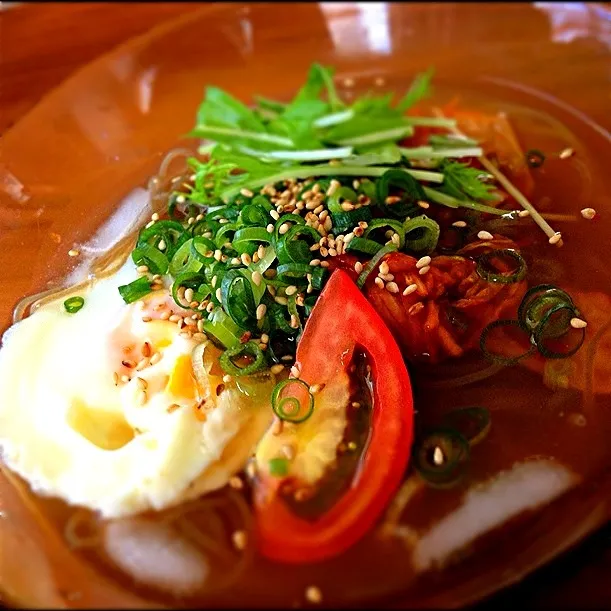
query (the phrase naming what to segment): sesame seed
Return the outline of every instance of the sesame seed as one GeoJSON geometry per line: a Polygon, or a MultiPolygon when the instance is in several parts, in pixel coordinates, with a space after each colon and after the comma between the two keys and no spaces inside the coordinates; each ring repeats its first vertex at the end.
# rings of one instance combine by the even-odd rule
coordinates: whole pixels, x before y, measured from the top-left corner
{"type": "Polygon", "coordinates": [[[243,488],[243,483],[242,479],[238,476],[232,476],[229,480],[229,486],[234,489],[238,490],[243,488]]]}
{"type": "Polygon", "coordinates": [[[357,445],[354,441],[350,441],[349,443],[348,441],[347,448],[352,451],[353,451],[357,449],[357,445]]]}
{"type": "Polygon", "coordinates": [[[325,268],[329,267],[330,263],[327,261],[321,261],[320,266],[325,268]]]}
{"type": "Polygon", "coordinates": [[[493,235],[491,233],[482,230],[478,232],[477,237],[482,240],[489,240],[493,239],[493,235]]]}
{"type": "Polygon", "coordinates": [[[308,602],[315,604],[320,604],[322,601],[322,593],[320,589],[316,586],[309,586],[305,592],[305,596],[308,602]]]}
{"type": "Polygon", "coordinates": [[[242,188],[240,191],[241,195],[242,195],[245,197],[250,198],[254,196],[253,192],[245,188],[242,188]]]}
{"type": "Polygon", "coordinates": [[[186,201],[184,196],[182,195],[180,195],[176,197],[176,203],[181,204],[185,202],[186,201]]]}
{"type": "Polygon", "coordinates": [[[321,246],[319,250],[320,254],[324,257],[328,256],[329,252],[327,248],[323,246],[321,246]]]}
{"type": "Polygon", "coordinates": [[[319,259],[313,259],[310,261],[310,265],[313,266],[318,266],[321,264],[321,260],[319,259]]]}
{"type": "Polygon", "coordinates": [[[148,273],[149,269],[148,266],[144,265],[139,265],[141,266],[138,266],[136,271],[139,273],[145,274],[148,273]]]}
{"type": "Polygon", "coordinates": [[[182,317],[176,314],[173,314],[167,319],[171,322],[177,322],[180,320],[182,320],[182,317]]]}
{"type": "Polygon", "coordinates": [[[518,216],[521,218],[525,218],[530,216],[530,212],[527,210],[522,210],[518,212],[518,216]]]}
{"type": "Polygon", "coordinates": [[[186,301],[187,302],[191,303],[193,301],[194,293],[193,289],[189,288],[187,288],[184,293],[184,297],[186,301]]]}
{"type": "Polygon", "coordinates": [[[444,462],[444,456],[443,452],[440,447],[436,446],[434,450],[433,457],[433,463],[438,466],[443,464],[444,462]]]}
{"type": "Polygon", "coordinates": [[[571,319],[570,324],[573,328],[578,329],[584,328],[587,326],[587,322],[579,318],[575,317],[571,319]]]}
{"type": "Polygon", "coordinates": [[[384,261],[384,262],[381,263],[379,267],[379,273],[384,275],[389,273],[390,270],[389,269],[388,263],[384,261]]]}
{"type": "Polygon", "coordinates": [[[122,365],[127,368],[133,368],[136,366],[136,362],[132,360],[122,360],[122,365]]]}
{"type": "Polygon", "coordinates": [[[158,213],[157,214],[156,212],[151,215],[151,220],[154,221],[158,221],[160,217],[158,213]]]}
{"type": "Polygon", "coordinates": [[[296,315],[292,314],[291,317],[290,326],[293,328],[298,328],[300,323],[299,324],[299,319],[296,315]]]}
{"type": "Polygon", "coordinates": [[[158,353],[153,354],[151,358],[150,359],[150,364],[152,365],[156,365],[154,364],[158,363],[161,358],[161,353],[157,352],[158,353]]]}
{"type": "Polygon", "coordinates": [[[140,390],[146,390],[148,386],[148,385],[147,381],[140,377],[136,377],[136,381],[137,385],[140,390]]]}
{"type": "Polygon", "coordinates": [[[220,287],[216,289],[215,294],[216,297],[219,302],[223,301],[222,300],[222,294],[221,289],[220,287]]]}
{"type": "Polygon", "coordinates": [[[115,386],[117,386],[119,382],[119,376],[117,372],[113,372],[113,382],[115,386]]]}
{"type": "Polygon", "coordinates": [[[245,550],[247,543],[247,534],[244,530],[240,530],[234,532],[232,536],[232,541],[235,548],[239,550],[245,550]]]}
{"type": "Polygon", "coordinates": [[[215,307],[215,304],[211,302],[206,306],[206,311],[209,313],[213,311],[215,307]]]}
{"type": "Polygon", "coordinates": [[[332,256],[337,256],[338,252],[336,248],[330,248],[328,252],[329,255],[332,256]]]}
{"type": "Polygon", "coordinates": [[[384,288],[384,282],[381,278],[377,277],[374,279],[375,285],[382,289],[384,288]]]}
{"type": "Polygon", "coordinates": [[[267,225],[266,229],[268,233],[273,233],[274,229],[274,225],[270,223],[270,224],[267,225]]]}
{"type": "Polygon", "coordinates": [[[263,278],[261,273],[259,271],[255,271],[252,275],[252,279],[253,283],[257,286],[260,286],[261,283],[263,278]]]}
{"type": "Polygon", "coordinates": [[[146,403],[148,398],[145,390],[140,390],[137,395],[136,400],[137,405],[142,406],[146,403]]]}
{"type": "Polygon", "coordinates": [[[171,313],[168,309],[160,314],[160,319],[163,320],[167,320],[170,318],[171,314],[171,313]]]}
{"type": "Polygon", "coordinates": [[[425,275],[430,270],[430,266],[427,265],[419,269],[419,274],[421,275],[425,275]]]}
{"type": "Polygon", "coordinates": [[[457,221],[453,223],[452,222],[452,226],[459,228],[463,228],[467,226],[467,223],[464,221],[457,221]]]}
{"type": "Polygon", "coordinates": [[[68,251],[68,255],[71,257],[75,257],[79,255],[80,253],[80,251],[75,249],[72,249],[68,251]]]}
{"type": "Polygon", "coordinates": [[[172,413],[181,407],[180,406],[180,405],[176,403],[174,403],[168,406],[167,411],[168,413],[172,413]]]}
{"type": "Polygon", "coordinates": [[[358,402],[355,401],[351,403],[351,406],[356,409],[360,408],[361,406],[362,405],[358,402]]]}
{"type": "Polygon", "coordinates": [[[126,383],[130,381],[130,377],[126,375],[122,375],[120,379],[122,381],[120,382],[126,383]]]}
{"type": "Polygon", "coordinates": [[[405,296],[406,296],[412,293],[418,289],[418,285],[414,283],[409,285],[404,289],[404,290],[402,294],[405,296]]]}
{"type": "Polygon", "coordinates": [[[261,342],[266,344],[269,343],[269,335],[265,333],[263,333],[260,338],[261,342]]]}
{"type": "Polygon", "coordinates": [[[426,202],[422,201],[418,201],[418,206],[424,209],[428,209],[430,206],[430,204],[426,202]]]}
{"type": "Polygon", "coordinates": [[[363,268],[363,266],[361,262],[357,261],[354,266],[355,271],[360,274],[362,272],[363,268]]]}
{"type": "Polygon", "coordinates": [[[424,256],[417,261],[416,266],[417,269],[420,269],[424,267],[429,266],[432,260],[430,256],[424,256]]]}
{"type": "Polygon", "coordinates": [[[143,316],[142,319],[142,321],[146,323],[146,322],[150,322],[152,321],[152,317],[148,316],[143,316]]]}
{"type": "Polygon", "coordinates": [[[256,312],[256,316],[257,320],[262,320],[264,317],[267,311],[267,309],[266,305],[262,303],[257,307],[256,312]]]}
{"type": "Polygon", "coordinates": [[[280,373],[284,370],[284,366],[281,364],[274,364],[270,369],[271,373],[275,374],[279,374],[280,373]]]}
{"type": "Polygon", "coordinates": [[[560,232],[557,232],[552,236],[548,240],[551,245],[555,245],[560,243],[562,237],[560,232]]]}
{"type": "Polygon", "coordinates": [[[289,285],[291,286],[286,287],[285,292],[286,295],[290,296],[296,293],[298,289],[297,288],[297,287],[293,285],[289,285]]]}
{"type": "Polygon", "coordinates": [[[581,213],[582,217],[588,220],[592,220],[596,215],[596,210],[593,208],[585,208],[581,210],[581,213]]]}
{"type": "Polygon", "coordinates": [[[398,196],[387,196],[385,200],[385,202],[386,204],[391,205],[397,203],[401,201],[401,198],[398,196]]]}
{"type": "Polygon", "coordinates": [[[320,392],[325,386],[324,382],[323,384],[315,384],[311,386],[310,387],[310,391],[312,394],[316,394],[320,392]]]}
{"type": "Polygon", "coordinates": [[[158,243],[158,248],[161,252],[162,251],[166,249],[166,244],[164,240],[160,240],[159,245],[158,243]]]}
{"type": "Polygon", "coordinates": [[[399,292],[399,288],[397,284],[392,281],[387,283],[385,287],[389,292],[393,293],[397,293],[399,292]]]}
{"type": "Polygon", "coordinates": [[[350,202],[346,201],[341,204],[341,206],[342,210],[348,212],[354,210],[354,204],[353,204],[350,202]]]}
{"type": "Polygon", "coordinates": [[[396,245],[399,246],[400,242],[400,238],[398,234],[397,233],[393,233],[393,234],[391,237],[391,242],[396,245]]]}
{"type": "Polygon", "coordinates": [[[565,159],[569,158],[574,155],[574,149],[570,148],[565,148],[559,155],[560,159],[565,159]]]}
{"type": "Polygon", "coordinates": [[[295,378],[299,378],[301,374],[301,370],[299,366],[296,364],[292,366],[290,370],[290,374],[295,378]]]}
{"type": "Polygon", "coordinates": [[[279,234],[282,235],[286,234],[290,228],[290,224],[288,223],[283,223],[279,228],[279,234]]]}
{"type": "Polygon", "coordinates": [[[216,249],[214,252],[214,258],[216,261],[220,261],[222,257],[222,252],[220,249],[216,249]]]}
{"type": "Polygon", "coordinates": [[[281,305],[286,305],[288,304],[288,300],[284,297],[280,296],[276,296],[274,299],[275,299],[275,302],[281,305]]]}

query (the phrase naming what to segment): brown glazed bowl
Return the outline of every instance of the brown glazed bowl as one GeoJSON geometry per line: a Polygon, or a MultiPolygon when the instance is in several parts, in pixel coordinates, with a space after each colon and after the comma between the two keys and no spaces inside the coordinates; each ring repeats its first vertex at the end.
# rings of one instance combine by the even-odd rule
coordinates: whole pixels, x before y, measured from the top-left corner
{"type": "MultiPolygon", "coordinates": [[[[76,264],[67,251],[89,240],[127,194],[153,174],[163,156],[190,129],[206,83],[221,86],[246,101],[255,93],[279,99],[295,91],[312,61],[335,65],[340,83],[352,78],[359,89],[378,87],[382,77],[387,87],[404,87],[415,72],[434,65],[440,90],[480,90],[497,99],[521,101],[550,113],[575,132],[585,134],[593,157],[609,160],[611,117],[611,15],[608,5],[575,3],[495,4],[330,3],[289,4],[203,4],[200,9],[150,31],[88,65],[58,87],[2,137],[0,167],[0,332],[11,323],[13,307],[26,295],[57,286],[76,264]]],[[[392,607],[455,607],[472,602],[522,578],[608,521],[611,516],[611,469],[548,507],[517,536],[484,557],[460,567],[444,586],[393,599],[392,607]]],[[[70,600],[63,595],[72,583],[85,584],[93,568],[70,560],[71,554],[50,526],[35,520],[26,496],[0,472],[0,591],[8,602],[27,607],[81,607],[138,606],[112,586],[83,588],[80,600],[70,600]]],[[[611,212],[610,192],[598,198],[597,206],[611,212]]]]}

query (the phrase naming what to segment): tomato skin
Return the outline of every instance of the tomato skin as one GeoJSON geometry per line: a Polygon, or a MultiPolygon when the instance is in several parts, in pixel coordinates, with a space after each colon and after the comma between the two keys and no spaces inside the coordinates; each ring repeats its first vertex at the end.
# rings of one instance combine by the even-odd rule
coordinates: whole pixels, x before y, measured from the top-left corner
{"type": "Polygon", "coordinates": [[[268,558],[287,563],[303,563],[320,561],[344,552],[366,534],[378,519],[402,480],[409,458],[413,435],[413,401],[410,380],[398,346],[387,327],[347,274],[337,269],[331,276],[309,318],[297,350],[297,362],[301,369],[301,378],[311,385],[324,383],[349,365],[356,347],[365,349],[374,381],[371,435],[356,475],[349,489],[329,511],[315,521],[306,521],[295,515],[279,495],[282,479],[270,482],[269,477],[258,480],[254,489],[257,535],[261,553],[268,558]]]}

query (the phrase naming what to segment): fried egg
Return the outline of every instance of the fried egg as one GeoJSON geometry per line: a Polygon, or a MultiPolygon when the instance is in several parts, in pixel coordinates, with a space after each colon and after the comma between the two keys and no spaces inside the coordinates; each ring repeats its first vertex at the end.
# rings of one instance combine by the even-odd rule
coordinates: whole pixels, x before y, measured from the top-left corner
{"type": "Polygon", "coordinates": [[[261,391],[248,398],[231,383],[223,384],[222,377],[209,374],[204,381],[193,374],[191,354],[200,341],[167,319],[168,306],[176,307],[166,290],[157,291],[140,302],[125,305],[117,289],[138,276],[130,260],[116,274],[96,281],[90,288],[76,293],[86,300],[81,310],[71,315],[63,307],[65,296],[40,306],[32,315],[10,328],[4,336],[0,356],[0,447],[5,464],[28,481],[36,492],[95,510],[107,518],[123,517],[151,509],[158,510],[224,486],[231,476],[242,469],[273,417],[269,399],[274,379],[259,382],[261,391]]]}

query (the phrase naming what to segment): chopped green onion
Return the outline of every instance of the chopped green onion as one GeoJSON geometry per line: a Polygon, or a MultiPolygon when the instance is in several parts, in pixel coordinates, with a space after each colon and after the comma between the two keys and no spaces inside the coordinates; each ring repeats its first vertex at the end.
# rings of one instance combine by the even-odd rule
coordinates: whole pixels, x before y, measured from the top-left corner
{"type": "Polygon", "coordinates": [[[421,185],[410,175],[399,169],[390,169],[384,173],[376,183],[376,189],[378,205],[386,215],[391,215],[395,217],[403,219],[418,210],[417,203],[425,198],[425,193],[421,185]],[[386,200],[391,194],[391,188],[400,192],[400,201],[390,205],[386,200]]]}
{"type": "Polygon", "coordinates": [[[220,356],[219,363],[225,373],[234,376],[247,376],[262,370],[266,365],[265,357],[259,345],[253,341],[248,342],[229,348],[220,356]],[[250,357],[254,361],[244,366],[239,366],[234,363],[235,359],[241,357],[250,357]]]}
{"type": "MultiPolygon", "coordinates": [[[[368,223],[368,226],[363,233],[363,238],[369,238],[371,233],[375,231],[378,231],[382,228],[387,227],[399,236],[399,243],[398,245],[399,249],[403,249],[405,242],[405,234],[404,225],[400,220],[385,218],[377,218],[368,223]]],[[[386,236],[384,240],[387,240],[386,236]]]]}
{"type": "Polygon", "coordinates": [[[278,383],[273,389],[271,398],[272,408],[277,417],[284,421],[295,423],[299,423],[303,422],[309,418],[313,412],[314,408],[314,398],[307,383],[297,378],[288,378],[278,383]]]}
{"type": "Polygon", "coordinates": [[[456,430],[473,446],[481,442],[489,432],[491,424],[490,413],[486,408],[480,407],[467,407],[452,410],[446,414],[443,419],[444,424],[450,428],[456,430]]]}
{"type": "Polygon", "coordinates": [[[410,251],[415,254],[422,255],[428,254],[434,251],[437,245],[440,233],[440,228],[437,222],[424,215],[405,221],[403,227],[405,238],[405,244],[404,249],[410,251]]]}
{"type": "Polygon", "coordinates": [[[572,318],[579,318],[579,313],[572,304],[560,303],[547,310],[533,333],[533,339],[539,351],[547,359],[558,359],[570,357],[580,349],[585,339],[585,328],[574,329],[570,323],[572,318]],[[572,345],[567,346],[566,341],[568,335],[576,338],[572,345]],[[555,339],[553,347],[547,343],[555,339]],[[558,320],[557,314],[564,315],[558,320]],[[560,340],[561,338],[565,340],[561,345],[560,340]]]}
{"type": "Polygon", "coordinates": [[[556,305],[561,304],[573,305],[572,299],[568,293],[561,289],[553,285],[547,284],[541,284],[530,288],[525,294],[518,309],[518,320],[521,327],[527,332],[533,332],[540,323],[543,316],[547,310],[556,305]]]}
{"type": "Polygon", "coordinates": [[[152,246],[147,243],[142,243],[133,250],[131,257],[136,265],[146,265],[151,273],[156,274],[166,274],[168,270],[169,264],[167,257],[159,249],[152,246]]]}
{"type": "Polygon", "coordinates": [[[497,329],[508,329],[523,330],[517,320],[501,319],[492,322],[486,326],[482,332],[480,339],[480,347],[485,358],[491,362],[509,366],[515,365],[521,360],[533,354],[536,350],[536,346],[532,344],[530,336],[525,336],[529,347],[519,354],[512,356],[507,356],[492,352],[488,346],[489,337],[492,332],[497,329]]]}
{"type": "Polygon", "coordinates": [[[350,120],[354,115],[354,110],[346,110],[337,112],[321,117],[317,119],[313,122],[314,127],[320,128],[327,127],[341,123],[350,120]]]}
{"type": "Polygon", "coordinates": [[[175,302],[180,308],[188,308],[189,304],[183,302],[179,299],[178,290],[182,287],[187,288],[191,288],[199,298],[200,287],[207,287],[205,276],[198,272],[179,272],[174,278],[171,290],[172,295],[175,302]]]}
{"type": "Polygon", "coordinates": [[[353,189],[345,186],[339,188],[328,198],[327,207],[331,213],[339,213],[343,212],[341,205],[343,202],[356,203],[357,199],[357,195],[353,189]]]}
{"type": "Polygon", "coordinates": [[[245,330],[239,327],[225,312],[221,307],[216,307],[212,312],[207,320],[204,324],[204,332],[210,337],[214,338],[226,348],[232,348],[238,345],[245,330]]]}
{"type": "Polygon", "coordinates": [[[363,206],[349,211],[345,211],[333,213],[331,215],[334,231],[338,234],[346,232],[352,229],[361,222],[370,222],[372,217],[372,213],[369,206],[363,206]]]}
{"type": "Polygon", "coordinates": [[[458,483],[464,473],[469,457],[469,442],[457,431],[450,428],[436,428],[426,432],[422,439],[415,444],[413,454],[415,470],[426,483],[434,487],[449,487],[458,483]]]}
{"type": "Polygon", "coordinates": [[[354,237],[346,246],[346,251],[351,251],[358,252],[369,255],[375,255],[378,251],[384,247],[384,245],[370,239],[362,238],[358,237],[354,237]]]}
{"type": "Polygon", "coordinates": [[[249,329],[255,329],[257,325],[256,310],[256,306],[253,292],[251,284],[248,278],[237,269],[229,269],[222,279],[221,284],[221,295],[223,308],[236,324],[249,329]]]}
{"type": "Polygon", "coordinates": [[[269,460],[269,471],[271,476],[278,477],[285,477],[288,473],[288,463],[287,459],[283,458],[274,458],[269,460]]]}
{"type": "Polygon", "coordinates": [[[126,285],[119,286],[118,290],[125,303],[129,304],[138,300],[152,292],[151,284],[145,275],[139,278],[126,285]]]}
{"type": "Polygon", "coordinates": [[[370,273],[376,268],[378,264],[385,255],[391,252],[397,251],[398,249],[397,245],[393,244],[387,244],[378,251],[364,267],[357,280],[357,286],[362,289],[370,273]]]}
{"type": "Polygon", "coordinates": [[[476,270],[479,276],[485,280],[491,282],[508,284],[511,283],[517,283],[525,278],[527,271],[526,263],[518,252],[512,249],[498,249],[487,252],[481,255],[478,259],[476,270]],[[489,267],[495,257],[500,259],[507,258],[511,259],[516,266],[514,270],[510,271],[502,271],[496,270],[492,271],[489,267]]]}
{"type": "Polygon", "coordinates": [[[63,305],[65,309],[68,313],[73,314],[79,311],[83,307],[85,302],[83,297],[79,296],[74,296],[65,300],[63,305]]]}

